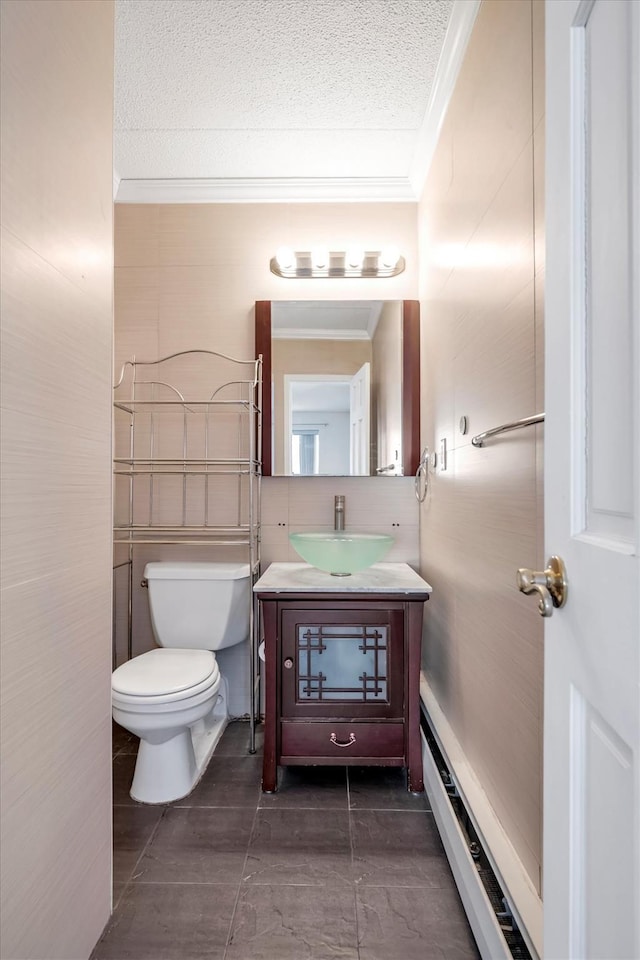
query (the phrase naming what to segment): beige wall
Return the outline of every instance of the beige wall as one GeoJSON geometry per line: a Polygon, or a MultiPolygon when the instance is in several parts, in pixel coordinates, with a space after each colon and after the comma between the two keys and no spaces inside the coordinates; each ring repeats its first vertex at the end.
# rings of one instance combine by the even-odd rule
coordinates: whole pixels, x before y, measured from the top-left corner
{"type": "Polygon", "coordinates": [[[541,428],[517,431],[476,450],[469,441],[475,433],[542,411],[543,314],[543,3],[483,0],[419,207],[423,376],[423,441],[439,453],[442,438],[448,445],[447,471],[433,473],[430,494],[421,509],[421,570],[435,589],[426,614],[424,666],[430,685],[509,838],[538,892],[541,860],[542,624],[535,604],[515,590],[515,570],[521,566],[534,567],[543,560],[541,536],[542,499],[541,428]],[[462,415],[468,418],[469,432],[462,436],[458,424],[462,415]]]}
{"type": "Polygon", "coordinates": [[[248,204],[140,205],[116,205],[116,364],[142,350],[153,357],[195,347],[222,350],[240,357],[254,354],[254,300],[401,299],[414,296],[418,286],[417,261],[416,208],[411,203],[248,204]],[[284,280],[270,273],[269,262],[278,246],[288,244],[298,250],[324,243],[331,249],[345,249],[350,241],[374,250],[381,241],[398,245],[407,261],[407,270],[397,277],[384,280],[284,280]]]}
{"type": "Polygon", "coordinates": [[[110,678],[111,630],[110,472],[112,319],[112,163],[113,5],[112,0],[40,2],[5,0],[2,4],[2,437],[3,484],[2,561],[2,957],[13,960],[85,960],[109,917],[111,898],[110,678]]]}
{"type": "MultiPolygon", "coordinates": [[[[245,358],[254,355],[254,304],[256,300],[415,299],[418,285],[416,205],[409,203],[345,203],[317,204],[277,203],[269,204],[115,205],[115,342],[116,370],[127,358],[152,359],[181,349],[206,348],[245,358]],[[382,242],[399,246],[408,264],[404,274],[385,280],[284,280],[270,273],[269,261],[281,244],[304,250],[321,243],[332,249],[346,249],[350,242],[375,250],[382,242]]],[[[394,534],[397,539],[389,559],[418,563],[418,519],[411,479],[385,478],[271,478],[263,480],[262,554],[264,562],[299,559],[287,542],[289,529],[332,527],[334,494],[347,495],[347,523],[394,534]],[[391,503],[388,484],[394,484],[391,503]]],[[[179,555],[180,548],[136,547],[134,570],[134,655],[153,646],[146,592],[138,587],[146,560],[179,555]]],[[[241,687],[246,686],[245,651],[238,646],[219,653],[222,670],[241,687]]],[[[124,652],[122,631],[118,643],[120,659],[124,652]]],[[[231,695],[235,712],[241,712],[240,705],[231,695]]]]}

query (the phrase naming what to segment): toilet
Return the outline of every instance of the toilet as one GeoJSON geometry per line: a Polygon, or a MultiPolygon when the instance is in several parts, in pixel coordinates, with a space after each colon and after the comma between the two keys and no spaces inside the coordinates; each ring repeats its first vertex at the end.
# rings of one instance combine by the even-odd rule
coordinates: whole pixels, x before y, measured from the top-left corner
{"type": "Polygon", "coordinates": [[[150,562],[145,567],[152,626],[159,648],[146,652],[119,666],[112,674],[112,708],[115,721],[141,739],[130,794],[137,801],[148,803],[165,803],[187,796],[200,779],[228,721],[228,686],[218,667],[215,651],[241,643],[250,635],[250,565],[241,563],[191,562],[150,562]]]}

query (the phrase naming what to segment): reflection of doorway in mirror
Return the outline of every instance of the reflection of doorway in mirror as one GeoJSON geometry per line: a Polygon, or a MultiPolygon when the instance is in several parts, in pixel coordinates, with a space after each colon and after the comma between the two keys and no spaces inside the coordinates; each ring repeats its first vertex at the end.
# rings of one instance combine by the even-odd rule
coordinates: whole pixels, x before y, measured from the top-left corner
{"type": "Polygon", "coordinates": [[[365,364],[354,376],[319,374],[286,374],[284,380],[283,433],[286,439],[284,446],[284,467],[286,475],[369,475],[369,457],[370,430],[369,426],[370,386],[369,364],[365,364]]]}
{"type": "Polygon", "coordinates": [[[370,428],[371,388],[371,364],[367,361],[351,379],[349,387],[350,395],[349,413],[350,417],[350,475],[369,475],[370,469],[370,428]]]}

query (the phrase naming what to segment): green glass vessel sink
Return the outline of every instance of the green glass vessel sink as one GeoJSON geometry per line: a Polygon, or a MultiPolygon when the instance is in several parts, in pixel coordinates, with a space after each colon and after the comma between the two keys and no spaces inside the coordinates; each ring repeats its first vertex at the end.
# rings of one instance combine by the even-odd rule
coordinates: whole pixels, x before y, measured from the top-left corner
{"type": "Polygon", "coordinates": [[[390,535],[371,533],[350,533],[342,531],[331,532],[291,533],[289,539],[296,552],[308,563],[312,566],[336,576],[347,576],[365,569],[383,558],[395,540],[390,535]]]}

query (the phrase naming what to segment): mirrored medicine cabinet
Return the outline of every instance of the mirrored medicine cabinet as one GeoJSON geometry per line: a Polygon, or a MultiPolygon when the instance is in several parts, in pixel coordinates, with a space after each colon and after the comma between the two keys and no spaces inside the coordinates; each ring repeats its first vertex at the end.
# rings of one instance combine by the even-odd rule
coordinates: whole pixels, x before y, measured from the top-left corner
{"type": "Polygon", "coordinates": [[[300,300],[296,301],[257,301],[255,305],[255,352],[263,356],[263,422],[262,445],[263,476],[399,476],[415,474],[419,458],[419,409],[420,399],[419,301],[300,300]]]}

